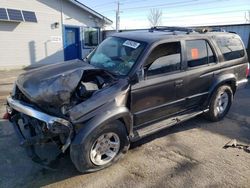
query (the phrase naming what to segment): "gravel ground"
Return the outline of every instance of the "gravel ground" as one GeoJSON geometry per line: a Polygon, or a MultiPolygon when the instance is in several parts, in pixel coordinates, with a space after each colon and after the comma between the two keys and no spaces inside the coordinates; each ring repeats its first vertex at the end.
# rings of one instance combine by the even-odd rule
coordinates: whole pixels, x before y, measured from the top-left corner
{"type": "MultiPolygon", "coordinates": [[[[1,151],[0,160],[0,187],[75,187],[161,187],[250,187],[250,154],[242,149],[234,148],[223,149],[223,146],[232,139],[236,139],[240,143],[244,145],[250,145],[250,85],[245,89],[239,91],[236,95],[234,103],[228,115],[223,121],[215,123],[208,122],[200,117],[190,120],[177,126],[172,127],[134,143],[126,155],[117,163],[109,168],[98,172],[87,174],[82,174],[78,173],[71,162],[68,153],[60,159],[57,171],[51,171],[45,170],[35,164],[27,157],[25,152],[18,144],[18,140],[10,124],[4,120],[0,120],[0,147],[1,151]]],[[[4,111],[3,100],[11,87],[11,82],[6,77],[20,73],[21,72],[11,72],[3,74],[0,71],[0,101],[2,101],[0,108],[1,115],[4,111]]]]}

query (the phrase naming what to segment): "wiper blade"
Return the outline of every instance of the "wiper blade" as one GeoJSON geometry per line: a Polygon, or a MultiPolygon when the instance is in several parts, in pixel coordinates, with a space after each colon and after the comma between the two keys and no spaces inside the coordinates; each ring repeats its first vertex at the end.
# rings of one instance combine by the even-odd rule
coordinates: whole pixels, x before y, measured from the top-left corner
{"type": "Polygon", "coordinates": [[[83,60],[85,62],[89,64],[90,64],[90,60],[89,62],[88,58],[85,57],[83,60]]]}
{"type": "Polygon", "coordinates": [[[105,69],[104,68],[105,71],[112,75],[116,77],[119,76],[121,75],[117,72],[113,72],[109,70],[105,69]]]}

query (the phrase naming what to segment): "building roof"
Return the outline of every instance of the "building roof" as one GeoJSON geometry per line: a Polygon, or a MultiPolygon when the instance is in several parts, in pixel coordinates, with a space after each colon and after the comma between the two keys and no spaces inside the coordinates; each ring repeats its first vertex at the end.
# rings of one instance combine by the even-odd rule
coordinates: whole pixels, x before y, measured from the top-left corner
{"type": "Polygon", "coordinates": [[[105,22],[105,23],[109,25],[113,23],[114,22],[101,14],[95,11],[87,6],[83,4],[77,0],[69,0],[69,2],[70,2],[82,9],[99,18],[105,22]]]}

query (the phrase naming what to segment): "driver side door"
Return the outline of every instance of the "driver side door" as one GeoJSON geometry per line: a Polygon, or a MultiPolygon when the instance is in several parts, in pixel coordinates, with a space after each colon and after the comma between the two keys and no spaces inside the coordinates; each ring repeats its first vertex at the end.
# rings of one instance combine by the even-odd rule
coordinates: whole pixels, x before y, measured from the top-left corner
{"type": "Polygon", "coordinates": [[[165,119],[176,113],[180,112],[185,102],[185,99],[177,100],[176,96],[176,92],[180,92],[184,87],[183,77],[185,73],[181,68],[182,64],[181,61],[182,57],[181,48],[181,42],[170,42],[161,44],[154,48],[148,57],[144,65],[145,71],[145,79],[131,86],[131,109],[134,116],[134,123],[135,127],[146,125],[158,121],[165,119]]]}

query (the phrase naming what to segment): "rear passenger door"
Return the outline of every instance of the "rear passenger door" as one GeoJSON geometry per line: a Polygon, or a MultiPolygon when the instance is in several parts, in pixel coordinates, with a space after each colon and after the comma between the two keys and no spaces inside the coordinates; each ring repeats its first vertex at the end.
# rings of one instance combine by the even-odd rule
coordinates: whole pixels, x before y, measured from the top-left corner
{"type": "Polygon", "coordinates": [[[212,47],[211,43],[207,40],[203,39],[196,40],[185,40],[186,68],[186,76],[184,80],[187,85],[186,89],[184,93],[179,93],[179,95],[183,95],[183,97],[186,97],[186,101],[185,108],[193,108],[198,106],[202,104],[208,95],[208,93],[214,78],[214,71],[218,69],[220,65],[217,62],[215,51],[212,47]]]}

